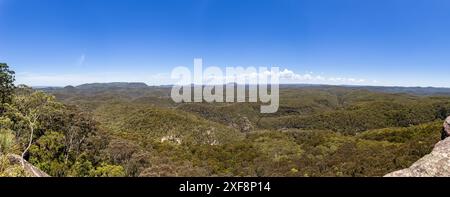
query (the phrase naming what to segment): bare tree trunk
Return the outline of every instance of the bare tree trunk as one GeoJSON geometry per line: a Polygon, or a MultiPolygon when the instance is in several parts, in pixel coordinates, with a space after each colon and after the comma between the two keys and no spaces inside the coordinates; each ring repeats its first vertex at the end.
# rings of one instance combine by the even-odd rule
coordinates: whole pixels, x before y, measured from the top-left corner
{"type": "MultiPolygon", "coordinates": [[[[24,171],[26,167],[25,165],[25,161],[24,157],[25,155],[28,151],[32,144],[33,137],[34,131],[34,123],[30,121],[29,122],[30,129],[31,133],[30,131],[30,136],[28,145],[24,151],[23,152],[21,156],[21,162],[22,166],[24,169],[24,171]]],[[[30,168],[32,172],[35,176],[39,176],[40,175],[36,172],[35,172],[33,168],[30,168]]]]}

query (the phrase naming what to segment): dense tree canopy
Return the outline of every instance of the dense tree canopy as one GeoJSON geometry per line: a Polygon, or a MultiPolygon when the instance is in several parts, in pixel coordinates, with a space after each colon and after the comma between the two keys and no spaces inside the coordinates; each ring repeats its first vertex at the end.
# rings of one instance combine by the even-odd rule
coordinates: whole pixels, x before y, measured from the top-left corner
{"type": "Polygon", "coordinates": [[[391,93],[347,87],[282,87],[280,94],[280,111],[274,114],[259,114],[259,103],[215,103],[177,104],[172,102],[169,96],[170,88],[120,83],[104,85],[98,84],[61,88],[33,89],[23,85],[13,87],[14,73],[2,63],[2,110],[0,114],[0,176],[29,176],[20,165],[8,162],[7,155],[16,154],[52,176],[90,176],[94,177],[117,176],[349,176],[381,176],[389,172],[406,167],[430,151],[439,138],[441,120],[450,114],[450,97],[445,95],[418,95],[399,93],[391,93]]]}
{"type": "Polygon", "coordinates": [[[12,94],[14,90],[14,82],[15,80],[14,75],[14,71],[10,70],[7,64],[3,63],[0,63],[0,113],[4,112],[3,111],[3,105],[10,102],[12,97],[12,94]]]}

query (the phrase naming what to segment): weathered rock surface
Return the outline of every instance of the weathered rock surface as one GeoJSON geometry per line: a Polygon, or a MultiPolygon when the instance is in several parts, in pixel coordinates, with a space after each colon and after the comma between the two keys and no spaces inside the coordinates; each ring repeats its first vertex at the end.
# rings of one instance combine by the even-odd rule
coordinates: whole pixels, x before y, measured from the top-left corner
{"type": "Polygon", "coordinates": [[[385,175],[385,177],[450,177],[450,138],[446,138],[446,139],[437,143],[435,147],[431,153],[425,156],[419,160],[415,163],[409,168],[401,170],[385,175]]]}
{"type": "MultiPolygon", "coordinates": [[[[28,162],[26,161],[24,162],[25,168],[25,172],[31,176],[36,177],[50,177],[49,175],[37,168],[28,162]]],[[[21,158],[19,155],[9,154],[7,155],[10,162],[10,163],[14,164],[21,165],[21,158]]]]}

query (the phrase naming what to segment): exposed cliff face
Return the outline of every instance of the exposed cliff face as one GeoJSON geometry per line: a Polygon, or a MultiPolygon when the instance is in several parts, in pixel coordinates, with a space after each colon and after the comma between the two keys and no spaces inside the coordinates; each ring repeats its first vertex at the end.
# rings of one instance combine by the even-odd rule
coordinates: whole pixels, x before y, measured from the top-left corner
{"type": "Polygon", "coordinates": [[[437,143],[435,147],[431,153],[425,156],[419,160],[415,163],[409,168],[401,170],[385,175],[385,177],[450,177],[450,138],[446,138],[446,139],[437,143]]]}

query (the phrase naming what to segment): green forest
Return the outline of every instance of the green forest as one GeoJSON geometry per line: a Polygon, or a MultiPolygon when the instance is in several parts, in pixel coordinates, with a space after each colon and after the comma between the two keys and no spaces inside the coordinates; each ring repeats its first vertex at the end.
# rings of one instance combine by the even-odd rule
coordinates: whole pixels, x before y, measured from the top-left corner
{"type": "Polygon", "coordinates": [[[149,86],[139,83],[86,84],[78,86],[35,88],[14,84],[14,72],[5,64],[0,64],[0,176],[33,176],[19,163],[10,162],[9,155],[16,155],[51,176],[62,177],[175,177],[181,176],[196,177],[200,176],[241,177],[355,177],[382,176],[390,172],[407,167],[431,151],[440,138],[441,123],[450,113],[450,94],[437,91],[396,90],[392,88],[372,87],[285,85],[280,88],[280,110],[273,114],[260,114],[258,103],[174,103],[170,98],[171,86],[149,86]]]}

